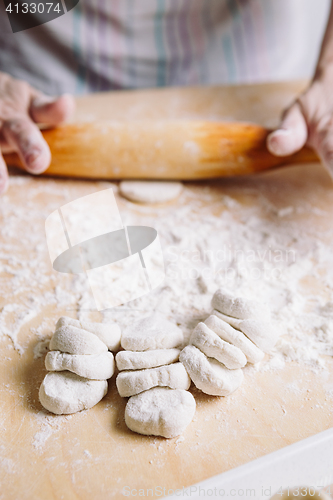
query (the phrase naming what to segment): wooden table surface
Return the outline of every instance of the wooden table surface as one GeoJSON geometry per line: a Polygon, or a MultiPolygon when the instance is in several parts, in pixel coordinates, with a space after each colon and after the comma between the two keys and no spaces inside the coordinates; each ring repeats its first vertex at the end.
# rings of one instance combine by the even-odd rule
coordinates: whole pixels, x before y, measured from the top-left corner
{"type": "MultiPolygon", "coordinates": [[[[332,426],[333,389],[328,386],[333,374],[333,359],[327,357],[325,374],[321,374],[303,364],[289,362],[283,369],[275,371],[245,371],[245,380],[241,388],[228,398],[213,398],[191,388],[197,403],[196,417],[182,437],[169,440],[138,435],[128,430],[124,422],[125,400],[117,394],[114,376],[110,382],[108,395],[93,409],[68,416],[54,416],[43,410],[38,400],[38,389],[45,374],[44,357],[38,350],[43,339],[49,338],[56,320],[62,313],[75,317],[81,298],[67,275],[60,275],[52,270],[45,245],[44,222],[49,213],[68,201],[112,185],[106,182],[60,179],[34,178],[15,173],[8,194],[0,200],[1,218],[1,310],[0,419],[0,499],[66,500],[123,498],[128,490],[154,488],[154,497],[161,496],[159,492],[185,487],[261,456],[332,426]],[[286,389],[293,383],[299,383],[299,391],[286,389]]],[[[133,119],[167,117],[249,120],[270,127],[277,125],[280,112],[304,86],[304,81],[232,88],[173,89],[95,95],[78,99],[77,120],[92,120],[98,118],[133,119]]],[[[230,210],[222,201],[222,194],[235,199],[244,210],[258,203],[259,195],[275,206],[282,207],[310,200],[322,209],[323,216],[307,214],[305,224],[323,227],[322,238],[328,238],[333,201],[329,176],[320,164],[282,169],[250,178],[217,182],[187,183],[184,195],[172,203],[159,207],[160,213],[181,210],[209,189],[211,193],[215,212],[230,210]]],[[[153,216],[153,209],[137,207],[116,196],[121,212],[138,217],[153,216]]],[[[304,293],[329,294],[321,285],[321,277],[309,275],[309,282],[304,284],[304,293]]],[[[100,321],[101,315],[96,313],[91,316],[100,321]]]]}

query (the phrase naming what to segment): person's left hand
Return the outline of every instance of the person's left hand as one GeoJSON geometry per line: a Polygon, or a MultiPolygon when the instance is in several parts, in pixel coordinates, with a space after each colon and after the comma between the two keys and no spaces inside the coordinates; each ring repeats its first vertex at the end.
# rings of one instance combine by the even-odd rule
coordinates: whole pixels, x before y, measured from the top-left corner
{"type": "Polygon", "coordinates": [[[333,177],[333,68],[329,67],[315,78],[309,87],[284,113],[280,127],[269,135],[267,139],[267,146],[270,152],[277,156],[286,156],[294,153],[299,150],[306,144],[313,148],[316,152],[333,177]]]}

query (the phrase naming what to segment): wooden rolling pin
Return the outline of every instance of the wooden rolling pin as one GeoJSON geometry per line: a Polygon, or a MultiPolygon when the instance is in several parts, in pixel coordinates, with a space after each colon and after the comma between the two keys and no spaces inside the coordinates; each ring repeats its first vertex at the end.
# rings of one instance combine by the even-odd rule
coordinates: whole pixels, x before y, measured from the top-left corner
{"type": "MultiPolygon", "coordinates": [[[[266,147],[266,138],[269,133],[267,129],[255,124],[199,121],[179,121],[94,122],[71,124],[42,132],[50,147],[52,154],[52,162],[46,174],[61,176],[113,179],[129,178],[142,179],[179,179],[188,180],[245,175],[284,165],[319,161],[312,149],[304,148],[299,152],[289,157],[276,157],[270,154],[266,147]]],[[[5,155],[7,165],[22,166],[17,154],[5,155]]]]}

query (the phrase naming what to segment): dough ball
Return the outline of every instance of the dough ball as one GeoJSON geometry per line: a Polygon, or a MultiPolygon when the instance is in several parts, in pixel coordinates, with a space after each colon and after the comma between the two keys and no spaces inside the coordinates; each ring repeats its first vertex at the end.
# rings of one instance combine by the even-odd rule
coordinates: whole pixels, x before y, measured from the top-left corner
{"type": "Polygon", "coordinates": [[[173,438],[183,433],[194,417],[196,406],[194,398],[190,392],[183,390],[174,390],[166,388],[154,388],[140,394],[132,397],[128,401],[125,410],[125,421],[128,428],[135,432],[146,435],[162,436],[168,438],[173,438]]]}
{"type": "Polygon", "coordinates": [[[156,368],[134,371],[123,371],[118,374],[116,381],[118,391],[121,397],[129,397],[158,386],[163,387],[168,387],[174,389],[180,389],[187,390],[190,386],[191,381],[182,363],[177,363],[156,368]]]}
{"type": "Polygon", "coordinates": [[[83,321],[64,316],[59,318],[59,319],[56,325],[56,329],[65,326],[73,326],[77,328],[83,329],[95,335],[103,342],[104,342],[110,351],[115,351],[119,350],[120,346],[121,332],[120,326],[113,322],[107,323],[102,323],[83,321]]]}
{"type": "Polygon", "coordinates": [[[51,351],[47,353],[45,360],[45,366],[48,371],[62,371],[67,370],[85,378],[97,380],[103,380],[111,378],[114,372],[115,364],[113,355],[110,351],[95,355],[75,355],[59,352],[61,351],[51,351]]]}
{"type": "Polygon", "coordinates": [[[211,315],[205,320],[205,324],[212,330],[222,339],[232,344],[237,347],[243,352],[246,357],[248,362],[254,364],[260,362],[264,357],[264,352],[260,350],[257,346],[240,331],[234,328],[222,319],[223,315],[214,309],[213,315],[211,315]]]}
{"type": "Polygon", "coordinates": [[[107,393],[108,385],[106,380],[90,380],[79,376],[66,370],[65,372],[51,372],[46,375],[41,385],[39,392],[39,399],[44,408],[55,414],[69,414],[90,408],[97,404],[107,393]]]}
{"type": "Polygon", "coordinates": [[[122,347],[126,350],[137,351],[141,351],[174,348],[182,344],[183,340],[183,334],[181,329],[169,321],[160,313],[156,313],[152,315],[136,322],[127,328],[125,330],[122,335],[121,342],[122,347]]]}
{"type": "Polygon", "coordinates": [[[117,353],[116,358],[116,362],[118,370],[138,370],[152,368],[170,364],[176,362],[179,358],[180,350],[175,348],[171,349],[165,349],[151,350],[143,352],[122,351],[117,353]]]}
{"type": "Polygon", "coordinates": [[[80,329],[74,326],[62,326],[56,330],[51,339],[50,344],[50,350],[57,350],[65,353],[87,355],[98,354],[108,351],[107,346],[95,335],[85,330],[80,329]]]}
{"type": "Polygon", "coordinates": [[[223,289],[218,289],[214,294],[212,300],[212,307],[222,313],[228,316],[239,319],[255,318],[263,320],[270,320],[270,311],[265,305],[257,301],[235,296],[229,292],[223,289]]]}
{"type": "Polygon", "coordinates": [[[224,364],[228,369],[238,369],[243,367],[246,365],[247,361],[246,357],[240,349],[223,340],[207,326],[203,323],[199,323],[195,329],[194,329],[190,338],[190,344],[194,345],[206,355],[224,364]]]}
{"type": "Polygon", "coordinates": [[[122,181],[119,186],[119,189],[122,196],[133,202],[146,203],[162,203],[170,201],[178,197],[183,189],[183,184],[179,182],[169,181],[122,181]]]}
{"type": "Polygon", "coordinates": [[[184,365],[190,377],[198,389],[207,394],[215,396],[227,396],[236,390],[241,384],[243,380],[243,372],[241,369],[237,370],[230,370],[226,368],[220,363],[214,359],[208,358],[198,349],[192,345],[187,345],[182,351],[180,355],[180,360],[184,365]]]}

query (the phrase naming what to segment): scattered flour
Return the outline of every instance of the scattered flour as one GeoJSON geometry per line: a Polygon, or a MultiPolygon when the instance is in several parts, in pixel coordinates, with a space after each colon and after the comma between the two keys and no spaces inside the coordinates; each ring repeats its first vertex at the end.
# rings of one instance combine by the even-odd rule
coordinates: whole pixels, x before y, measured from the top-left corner
{"type": "Polygon", "coordinates": [[[46,339],[39,341],[35,346],[33,350],[34,358],[35,359],[37,359],[45,356],[49,350],[50,339],[46,339]]]}
{"type": "MultiPolygon", "coordinates": [[[[331,222],[327,207],[333,206],[333,194],[327,186],[320,183],[313,189],[295,181],[280,182],[277,175],[277,183],[260,178],[220,184],[216,181],[203,187],[192,184],[186,187],[176,207],[131,205],[119,199],[119,207],[125,224],[154,226],[159,233],[165,258],[167,278],[163,285],[146,296],[119,307],[102,312],[102,322],[116,321],[124,328],[154,311],[162,313],[171,321],[181,327],[187,337],[199,321],[204,321],[211,311],[210,299],[217,288],[224,287],[236,294],[267,303],[283,332],[272,352],[257,366],[257,370],[281,369],[286,362],[294,361],[308,365],[314,370],[325,369],[325,356],[333,356],[333,263],[331,222]],[[279,202],[278,191],[284,189],[284,203],[279,202]]],[[[84,321],[96,320],[94,302],[86,277],[82,275],[68,275],[57,273],[51,268],[45,240],[44,225],[46,217],[61,205],[86,194],[111,186],[111,183],[73,183],[20,176],[13,176],[9,193],[1,198],[0,208],[1,228],[1,272],[6,279],[0,293],[0,335],[9,337],[18,353],[24,354],[32,335],[30,328],[39,326],[40,319],[67,314],[84,321]],[[25,198],[20,197],[24,188],[25,198]]],[[[43,347],[35,345],[34,355],[39,356],[43,347]]]]}

